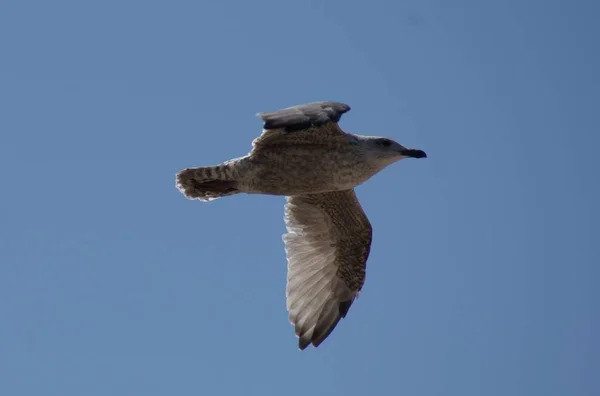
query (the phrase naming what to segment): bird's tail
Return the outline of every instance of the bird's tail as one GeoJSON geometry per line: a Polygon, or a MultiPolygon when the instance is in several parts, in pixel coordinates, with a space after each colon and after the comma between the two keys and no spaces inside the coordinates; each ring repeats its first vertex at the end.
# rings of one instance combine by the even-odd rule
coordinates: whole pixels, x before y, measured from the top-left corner
{"type": "Polygon", "coordinates": [[[237,183],[233,177],[231,168],[226,163],[216,166],[201,167],[184,169],[176,174],[176,187],[189,199],[197,199],[201,201],[209,201],[226,196],[240,193],[237,187],[237,183]]]}

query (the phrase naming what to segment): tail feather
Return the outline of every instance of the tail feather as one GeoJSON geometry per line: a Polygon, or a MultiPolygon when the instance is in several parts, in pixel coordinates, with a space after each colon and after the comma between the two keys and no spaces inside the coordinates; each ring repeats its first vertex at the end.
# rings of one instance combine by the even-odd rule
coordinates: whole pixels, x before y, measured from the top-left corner
{"type": "Polygon", "coordinates": [[[176,175],[176,187],[189,199],[197,199],[201,201],[210,201],[225,196],[236,194],[240,192],[237,188],[237,183],[233,180],[229,180],[226,170],[221,166],[214,166],[210,167],[189,168],[181,171],[176,175]]]}

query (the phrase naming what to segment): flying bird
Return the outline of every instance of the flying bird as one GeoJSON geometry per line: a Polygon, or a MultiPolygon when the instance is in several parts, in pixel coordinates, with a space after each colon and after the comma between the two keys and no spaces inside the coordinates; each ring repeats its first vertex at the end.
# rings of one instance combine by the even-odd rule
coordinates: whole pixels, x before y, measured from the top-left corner
{"type": "Polygon", "coordinates": [[[251,151],[246,155],[217,165],[184,169],[176,174],[176,186],[186,198],[207,201],[241,193],[285,196],[284,219],[287,231],[283,236],[287,262],[286,306],[290,323],[294,326],[299,348],[303,350],[311,344],[316,348],[327,338],[348,311],[364,284],[366,267],[372,240],[372,227],[353,190],[390,164],[406,158],[427,158],[425,151],[406,147],[395,141],[384,137],[359,135],[343,131],[338,124],[343,114],[351,110],[347,104],[335,102],[314,102],[256,115],[263,121],[262,135],[253,140],[251,151]]]}

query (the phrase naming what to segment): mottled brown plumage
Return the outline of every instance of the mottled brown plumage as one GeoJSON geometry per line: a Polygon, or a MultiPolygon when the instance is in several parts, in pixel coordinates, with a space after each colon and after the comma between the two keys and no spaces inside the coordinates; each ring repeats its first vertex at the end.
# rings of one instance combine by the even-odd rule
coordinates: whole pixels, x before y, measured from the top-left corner
{"type": "Polygon", "coordinates": [[[252,142],[252,150],[246,155],[215,166],[185,169],[177,174],[176,187],[189,199],[206,201],[240,193],[279,195],[286,196],[285,217],[287,232],[283,237],[288,264],[286,299],[290,322],[294,325],[301,350],[312,344],[317,347],[329,336],[341,318],[345,316],[365,281],[366,262],[370,251],[372,232],[371,226],[358,201],[353,189],[393,162],[406,158],[425,158],[425,154],[422,150],[409,149],[390,139],[352,134],[341,130],[338,123],[342,115],[351,109],[348,105],[334,102],[317,102],[259,114],[263,122],[263,133],[252,142]]]}
{"type": "Polygon", "coordinates": [[[344,317],[365,281],[366,262],[369,255],[372,235],[371,225],[360,205],[353,190],[331,192],[288,197],[284,212],[287,231],[283,238],[288,259],[288,271],[286,292],[287,306],[290,321],[295,325],[296,334],[299,338],[299,349],[304,349],[311,343],[316,347],[329,335],[342,317],[344,317]]]}

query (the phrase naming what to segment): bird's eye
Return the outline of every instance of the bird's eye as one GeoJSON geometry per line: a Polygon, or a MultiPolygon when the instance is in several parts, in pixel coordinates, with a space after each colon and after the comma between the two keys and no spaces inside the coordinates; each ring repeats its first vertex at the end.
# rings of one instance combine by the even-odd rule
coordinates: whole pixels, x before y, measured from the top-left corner
{"type": "Polygon", "coordinates": [[[382,139],[380,144],[384,147],[390,147],[392,143],[390,140],[384,139],[382,139]]]}

